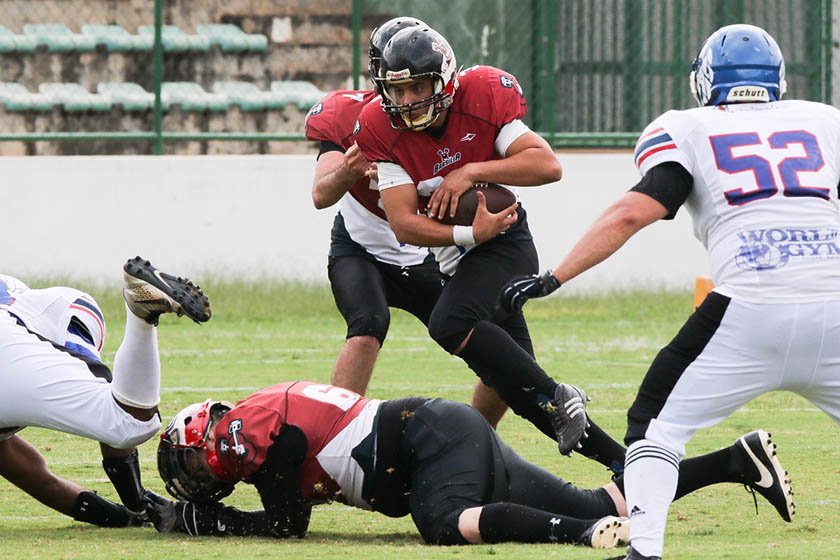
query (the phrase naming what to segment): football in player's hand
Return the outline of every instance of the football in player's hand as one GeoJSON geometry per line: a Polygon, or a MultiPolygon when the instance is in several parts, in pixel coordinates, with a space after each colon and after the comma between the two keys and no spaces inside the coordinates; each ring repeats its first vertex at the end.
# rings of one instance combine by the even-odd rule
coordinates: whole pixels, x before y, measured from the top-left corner
{"type": "Polygon", "coordinates": [[[484,194],[488,211],[492,213],[498,213],[513,204],[516,200],[516,196],[511,190],[494,183],[477,183],[459,198],[455,216],[451,217],[447,208],[445,216],[438,221],[448,225],[463,225],[467,226],[472,225],[478,205],[478,198],[476,193],[480,190],[484,194]]]}

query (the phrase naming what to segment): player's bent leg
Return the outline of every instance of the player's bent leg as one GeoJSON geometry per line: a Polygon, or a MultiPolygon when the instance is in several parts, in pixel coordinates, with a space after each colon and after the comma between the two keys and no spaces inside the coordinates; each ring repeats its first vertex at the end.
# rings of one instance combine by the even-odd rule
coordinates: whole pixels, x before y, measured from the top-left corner
{"type": "Polygon", "coordinates": [[[380,341],[372,336],[355,336],[346,340],[335,363],[331,376],[331,385],[341,387],[363,395],[367,389],[381,345],[380,341]]]}
{"type": "Polygon", "coordinates": [[[495,429],[507,410],[508,406],[496,390],[488,386],[479,378],[475,384],[471,400],[471,404],[487,421],[495,429]]]}

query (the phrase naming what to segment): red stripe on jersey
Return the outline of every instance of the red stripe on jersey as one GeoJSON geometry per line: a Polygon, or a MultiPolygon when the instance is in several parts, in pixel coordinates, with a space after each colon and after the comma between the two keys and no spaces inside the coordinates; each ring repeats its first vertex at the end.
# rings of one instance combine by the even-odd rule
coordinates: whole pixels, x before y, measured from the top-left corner
{"type": "Polygon", "coordinates": [[[97,325],[99,329],[99,343],[97,347],[97,351],[101,351],[104,340],[104,327],[102,323],[98,317],[90,310],[82,306],[75,304],[71,304],[69,307],[74,310],[81,311],[89,315],[93,318],[97,325]]]}
{"type": "Polygon", "coordinates": [[[640,137],[640,140],[651,136],[660,132],[664,131],[664,128],[660,127],[655,129],[648,133],[640,137]]]}
{"type": "Polygon", "coordinates": [[[670,144],[662,145],[652,149],[646,152],[640,156],[637,162],[637,166],[641,167],[642,163],[649,157],[659,152],[670,149],[676,149],[676,145],[673,143],[670,144]]]}

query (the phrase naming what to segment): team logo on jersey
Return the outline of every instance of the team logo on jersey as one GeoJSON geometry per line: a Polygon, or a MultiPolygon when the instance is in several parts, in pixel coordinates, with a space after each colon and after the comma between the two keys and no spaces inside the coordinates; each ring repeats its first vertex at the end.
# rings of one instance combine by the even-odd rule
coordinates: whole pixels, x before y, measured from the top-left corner
{"type": "Polygon", "coordinates": [[[454,155],[450,156],[450,148],[443,148],[438,150],[437,149],[437,154],[441,159],[441,161],[435,164],[433,174],[436,174],[443,169],[448,166],[460,161],[462,156],[461,152],[456,152],[454,155]]]}
{"type": "Polygon", "coordinates": [[[324,103],[320,102],[310,108],[310,109],[305,117],[304,122],[305,126],[308,122],[309,118],[318,114],[323,111],[323,104],[324,103]]]}
{"type": "Polygon", "coordinates": [[[821,259],[840,258],[840,248],[838,241],[840,230],[834,229],[792,228],[775,228],[740,231],[737,234],[742,244],[735,257],[735,263],[738,268],[749,270],[770,270],[782,268],[792,259],[815,258],[821,259]]]}
{"type": "Polygon", "coordinates": [[[500,82],[502,86],[502,87],[509,88],[513,88],[514,82],[510,77],[502,74],[501,76],[500,74],[500,82]]]}
{"type": "Polygon", "coordinates": [[[228,426],[228,437],[220,439],[219,444],[219,449],[222,455],[227,455],[234,454],[244,463],[249,463],[254,461],[256,457],[256,451],[253,445],[242,432],[244,424],[242,419],[233,419],[228,426]]]}
{"type": "Polygon", "coordinates": [[[357,136],[360,131],[361,127],[360,121],[358,118],[355,123],[354,129],[353,129],[352,133],[355,137],[356,134],[357,136]]]}

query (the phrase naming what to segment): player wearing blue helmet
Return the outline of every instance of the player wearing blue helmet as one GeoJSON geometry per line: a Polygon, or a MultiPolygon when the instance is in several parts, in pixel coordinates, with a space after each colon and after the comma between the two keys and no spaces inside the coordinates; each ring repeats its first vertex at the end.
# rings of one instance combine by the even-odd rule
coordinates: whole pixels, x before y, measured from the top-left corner
{"type": "MultiPolygon", "coordinates": [[[[633,156],[643,179],[603,214],[552,272],[515,279],[504,288],[501,305],[518,310],[529,298],[545,296],[616,252],[635,233],[659,219],[671,219],[683,204],[690,210],[696,236],[707,249],[715,287],[670,343],[656,355],[629,410],[625,480],[628,507],[632,521],[629,560],[662,557],[666,521],[686,444],[699,429],[715,426],[758,395],[781,389],[800,394],[840,424],[840,345],[833,343],[840,328],[840,217],[837,209],[840,174],[840,111],[828,105],[800,100],[781,100],[786,88],[784,58],[775,40],[761,28],[741,24],[723,27],[706,39],[694,63],[690,82],[700,108],[663,113],[643,131],[633,156]]],[[[762,484],[788,479],[786,472],[773,460],[762,462],[762,484]]],[[[789,494],[779,510],[788,521],[795,510],[789,494]]],[[[767,436],[760,444],[772,458],[773,444],[767,436]]]]}

